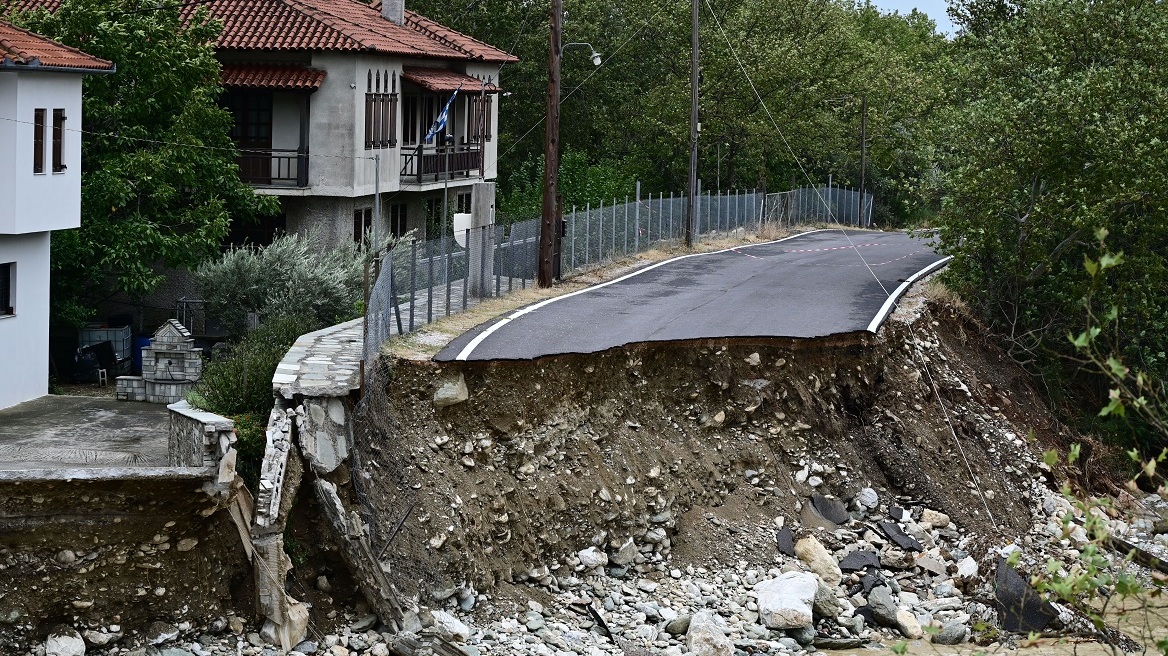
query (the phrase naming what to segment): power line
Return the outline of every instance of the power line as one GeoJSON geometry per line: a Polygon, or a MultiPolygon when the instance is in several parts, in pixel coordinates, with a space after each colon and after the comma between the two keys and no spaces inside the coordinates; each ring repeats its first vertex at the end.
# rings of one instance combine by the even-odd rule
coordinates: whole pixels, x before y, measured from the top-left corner
{"type": "MultiPolygon", "coordinates": [[[[652,17],[646,21],[631,35],[613,51],[612,55],[602,61],[600,65],[594,68],[586,78],[560,99],[561,104],[573,95],[585,84],[591,80],[606,65],[611,61],[634,39],[660,15],[667,5],[663,4],[652,17]]],[[[511,153],[527,136],[546,120],[547,116],[546,111],[528,130],[513,143],[509,149],[499,156],[499,160],[511,153]]]]}
{"type": "MultiPolygon", "coordinates": [[[[719,31],[722,35],[755,96],[789,153],[819,199],[827,209],[829,217],[838,224],[838,219],[814,183],[773,116],[767,104],[759,92],[738,53],[709,2],[704,1],[719,31]]],[[[965,465],[971,481],[977,490],[991,524],[997,526],[985,494],[974,472],[960,439],[957,435],[951,418],[940,394],[938,386],[927,363],[920,363],[926,374],[933,392],[942,411],[944,419],[965,465]]],[[[854,242],[848,232],[841,227],[838,231],[844,235],[853,250],[888,298],[892,296],[854,242]]],[[[907,326],[915,341],[919,342],[911,323],[907,326]]],[[[899,302],[893,301],[893,306],[899,309],[899,302]]],[[[859,202],[863,203],[862,196],[859,202]]]]}

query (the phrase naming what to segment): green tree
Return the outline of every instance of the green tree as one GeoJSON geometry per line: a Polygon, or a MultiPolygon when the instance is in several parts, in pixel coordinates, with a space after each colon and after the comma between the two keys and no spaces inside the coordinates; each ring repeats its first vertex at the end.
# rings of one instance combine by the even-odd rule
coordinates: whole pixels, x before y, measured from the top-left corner
{"type": "Polygon", "coordinates": [[[1114,326],[1117,355],[1140,371],[1164,373],[1168,367],[1168,166],[1168,124],[1162,120],[1168,105],[1168,5],[1110,0],[1021,0],[1007,4],[983,0],[959,3],[955,10],[967,22],[955,45],[960,63],[950,89],[954,104],[945,141],[953,160],[941,222],[943,246],[956,256],[949,278],[1011,348],[1014,357],[1038,372],[1050,374],[1051,391],[1107,392],[1095,379],[1077,375],[1076,365],[1063,358],[1074,353],[1064,335],[1081,330],[1082,302],[1089,284],[1079,269],[1093,250],[1092,238],[1097,228],[1106,228],[1109,248],[1126,253],[1124,266],[1108,273],[1108,284],[1095,291],[1094,303],[1119,309],[1114,326]]]}
{"type": "Polygon", "coordinates": [[[235,148],[229,137],[230,115],[217,106],[220,67],[212,52],[220,27],[201,9],[185,20],[178,15],[178,3],[160,4],[146,0],[65,0],[54,14],[38,11],[13,18],[37,32],[116,63],[117,73],[84,79],[82,161],[82,224],[79,230],[56,232],[52,241],[52,286],[54,317],[71,323],[86,319],[97,301],[121,290],[138,296],[156,287],[163,280],[162,267],[191,268],[217,253],[232,221],[251,221],[256,215],[276,211],[273,199],[257,196],[238,177],[235,148]]]}

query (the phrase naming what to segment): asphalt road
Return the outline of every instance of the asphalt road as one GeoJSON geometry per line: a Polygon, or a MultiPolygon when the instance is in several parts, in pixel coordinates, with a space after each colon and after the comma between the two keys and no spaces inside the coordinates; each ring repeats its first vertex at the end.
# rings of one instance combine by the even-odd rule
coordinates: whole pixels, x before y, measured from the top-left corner
{"type": "Polygon", "coordinates": [[[485,323],[455,339],[433,358],[439,361],[527,360],[555,354],[599,352],[632,343],[712,338],[757,337],[811,338],[867,330],[874,333],[900,297],[917,277],[943,266],[948,260],[936,252],[928,236],[858,231],[821,230],[773,242],[737,247],[723,251],[686,255],[649,266],[612,281],[531,305],[485,323]]]}

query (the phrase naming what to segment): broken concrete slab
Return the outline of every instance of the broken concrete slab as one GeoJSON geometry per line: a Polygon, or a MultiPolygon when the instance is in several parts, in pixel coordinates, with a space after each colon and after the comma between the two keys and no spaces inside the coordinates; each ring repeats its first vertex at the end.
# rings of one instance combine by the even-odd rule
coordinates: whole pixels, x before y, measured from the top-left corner
{"type": "Polygon", "coordinates": [[[1012,567],[1008,564],[1006,558],[1001,558],[998,562],[995,580],[995,605],[998,611],[1001,630],[1016,633],[1042,632],[1058,615],[1057,611],[1012,567]]]}
{"type": "Polygon", "coordinates": [[[860,550],[847,554],[844,558],[839,561],[839,566],[842,571],[849,572],[853,572],[862,571],[868,568],[879,569],[880,566],[879,555],[876,551],[860,550]]]}
{"type": "Polygon", "coordinates": [[[917,540],[906,534],[896,522],[882,521],[879,526],[886,536],[902,549],[908,551],[924,552],[924,548],[917,540]]]}

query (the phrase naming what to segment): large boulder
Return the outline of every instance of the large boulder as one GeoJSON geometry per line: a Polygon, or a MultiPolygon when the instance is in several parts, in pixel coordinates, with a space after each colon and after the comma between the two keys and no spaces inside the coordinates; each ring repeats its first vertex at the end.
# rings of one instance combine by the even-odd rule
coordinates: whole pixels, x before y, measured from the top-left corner
{"type": "Polygon", "coordinates": [[[469,397],[468,389],[463,374],[459,373],[456,378],[452,378],[443,382],[435,392],[433,400],[434,405],[439,408],[443,408],[451,406],[467,401],[469,397]]]}
{"type": "Polygon", "coordinates": [[[882,585],[872,589],[867,599],[868,607],[872,609],[873,618],[878,624],[889,627],[897,627],[897,616],[898,608],[890,588],[882,585]]]}
{"type": "Polygon", "coordinates": [[[826,583],[833,586],[838,585],[842,579],[842,571],[832,554],[813,536],[809,535],[799,540],[795,545],[796,556],[802,561],[826,583]]]}
{"type": "Polygon", "coordinates": [[[52,630],[45,641],[45,656],[84,656],[86,649],[85,643],[80,634],[72,627],[61,625],[52,630]]]}
{"type": "Polygon", "coordinates": [[[717,614],[707,610],[703,610],[694,614],[691,618],[686,637],[686,645],[690,653],[696,656],[733,656],[735,652],[732,641],[726,636],[722,621],[717,614]]]}
{"type": "Polygon", "coordinates": [[[774,579],[769,579],[756,584],[754,589],[757,595],[760,621],[768,628],[782,630],[813,626],[813,605],[819,585],[819,580],[814,574],[799,572],[787,572],[774,579]]]}

